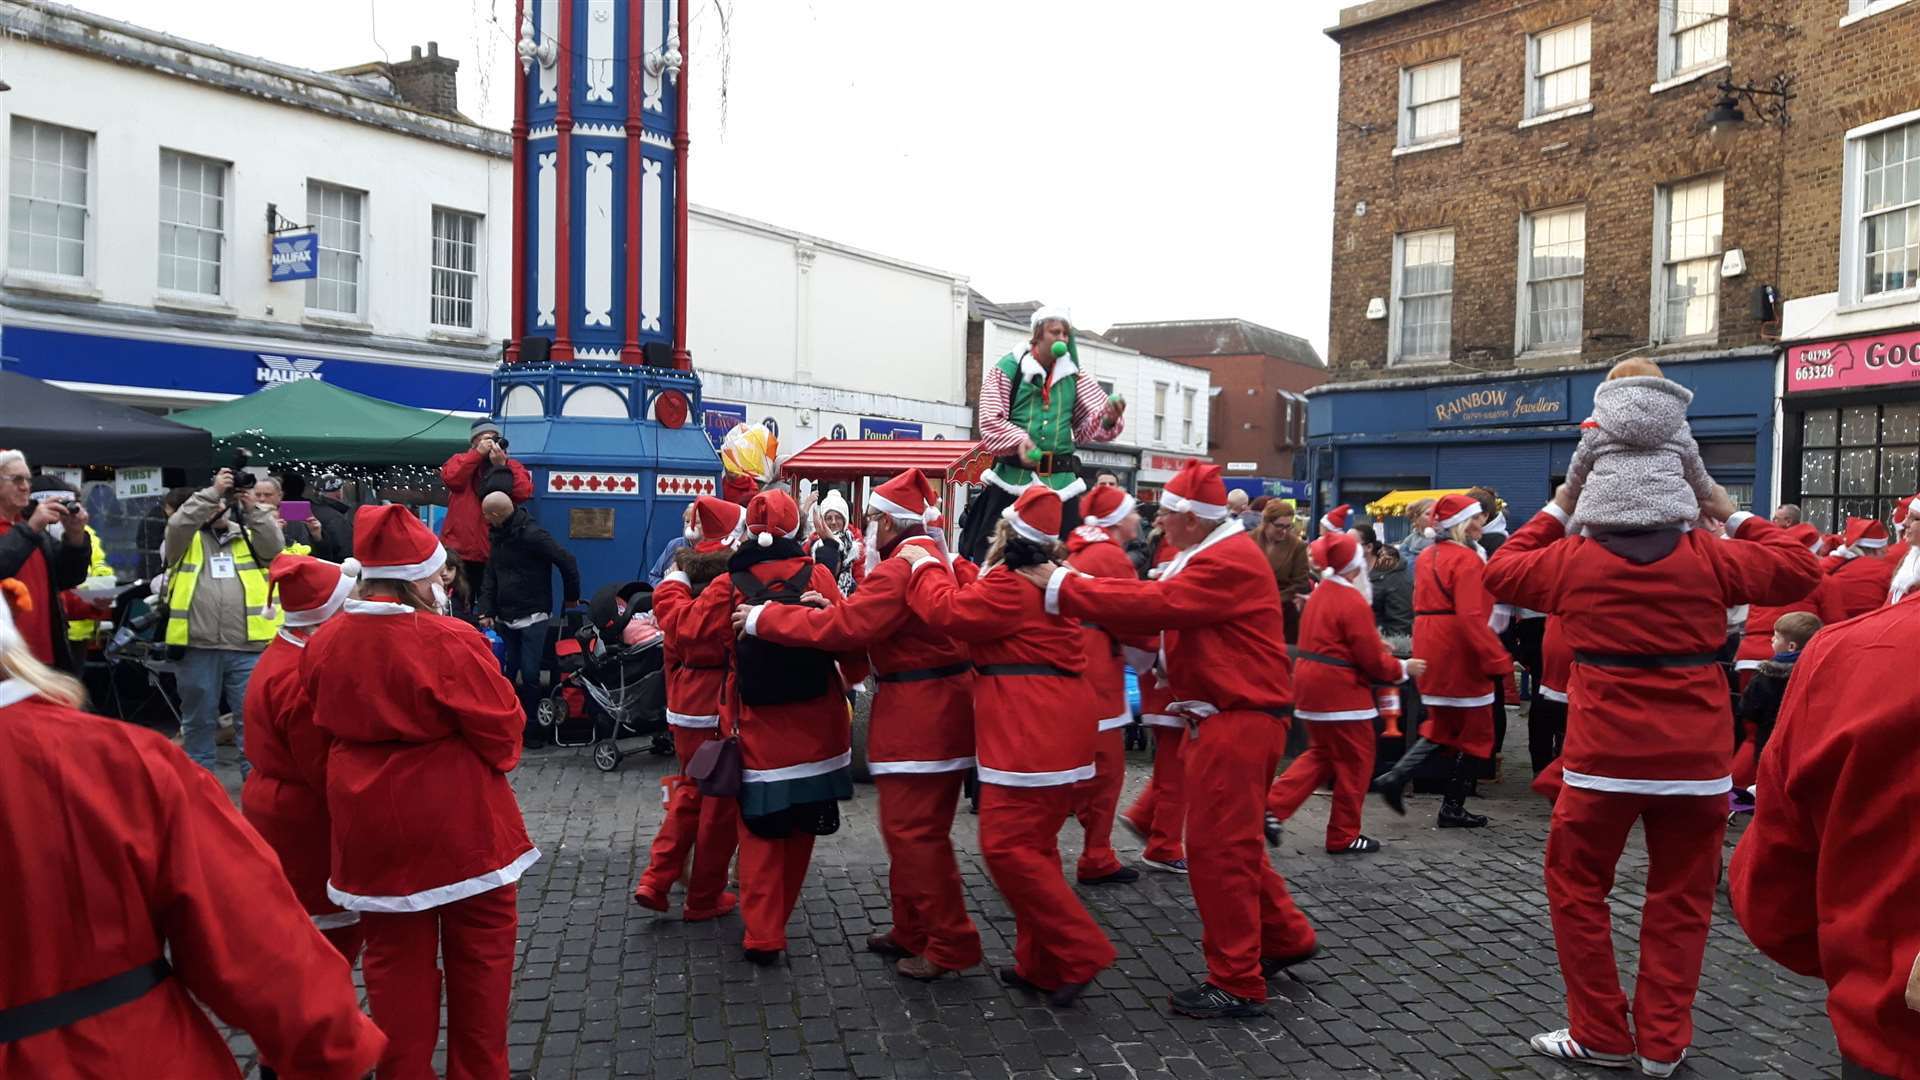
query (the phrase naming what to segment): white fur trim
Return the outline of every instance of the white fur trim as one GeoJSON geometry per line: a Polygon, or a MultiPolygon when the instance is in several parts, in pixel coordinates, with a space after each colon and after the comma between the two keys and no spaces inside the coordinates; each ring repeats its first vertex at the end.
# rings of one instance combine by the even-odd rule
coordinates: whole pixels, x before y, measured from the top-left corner
{"type": "Polygon", "coordinates": [[[1355,549],[1355,554],[1344,567],[1340,568],[1339,573],[1343,575],[1365,567],[1365,553],[1356,542],[1355,549]]]}
{"type": "Polygon", "coordinates": [[[1603,792],[1652,795],[1687,796],[1702,796],[1723,795],[1732,790],[1731,775],[1709,780],[1652,779],[1620,778],[1580,773],[1564,769],[1563,778],[1568,786],[1603,792]]]}
{"type": "Polygon", "coordinates": [[[276,631],[276,636],[290,645],[297,648],[303,649],[307,647],[307,641],[303,638],[289,632],[284,625],[281,629],[276,631]]]}
{"type": "Polygon", "coordinates": [[[1141,723],[1146,726],[1184,729],[1186,725],[1184,720],[1178,717],[1161,714],[1142,714],[1141,723]]]}
{"type": "Polygon", "coordinates": [[[1060,592],[1063,582],[1069,576],[1082,573],[1069,566],[1059,566],[1050,577],[1045,590],[1044,609],[1050,615],[1060,615],[1060,592]]]}
{"type": "Polygon", "coordinates": [[[1160,497],[1160,504],[1165,510],[1175,513],[1191,513],[1195,516],[1204,520],[1218,520],[1227,516],[1227,507],[1223,504],[1203,503],[1191,500],[1170,491],[1163,490],[1160,497]]]}
{"type": "Polygon", "coordinates": [[[757,545],[763,548],[771,547],[773,540],[773,536],[771,532],[764,532],[757,534],[756,541],[757,545]]]}
{"type": "Polygon", "coordinates": [[[1859,548],[1875,549],[1885,548],[1889,542],[1884,538],[1868,538],[1864,537],[1856,543],[1859,548]]]}
{"type": "Polygon", "coordinates": [[[373,580],[400,580],[409,581],[420,580],[433,576],[444,566],[447,556],[445,547],[436,545],[433,554],[427,559],[416,563],[392,565],[369,565],[362,560],[360,578],[373,580]]]}
{"type": "Polygon", "coordinates": [[[1561,526],[1563,530],[1569,526],[1571,518],[1570,514],[1559,506],[1556,502],[1549,501],[1541,512],[1555,519],[1561,526]]]}
{"type": "Polygon", "coordinates": [[[337,929],[355,925],[360,922],[360,914],[356,911],[341,911],[332,913],[315,915],[311,916],[311,920],[314,927],[319,930],[337,929]]]}
{"type": "Polygon", "coordinates": [[[1569,701],[1567,692],[1540,684],[1539,691],[1543,698],[1563,704],[1569,701]]]}
{"type": "Polygon", "coordinates": [[[1143,673],[1147,671],[1156,663],[1158,658],[1155,652],[1123,644],[1122,649],[1123,656],[1128,666],[1132,667],[1137,673],[1143,673]]]}
{"type": "Polygon", "coordinates": [[[1444,697],[1428,695],[1422,695],[1422,702],[1426,705],[1438,705],[1444,707],[1467,708],[1493,704],[1494,696],[1491,692],[1483,695],[1472,697],[1444,697]]]}
{"type": "Polygon", "coordinates": [[[1107,515],[1099,517],[1083,517],[1083,521],[1088,522],[1103,528],[1110,528],[1123,520],[1136,509],[1137,503],[1133,496],[1123,494],[1123,500],[1115,510],[1107,515]]]}
{"type": "Polygon", "coordinates": [[[1477,503],[1473,503],[1467,508],[1446,519],[1435,522],[1435,528],[1442,532],[1448,531],[1470,520],[1483,512],[1477,503]]]}
{"type": "Polygon", "coordinates": [[[1002,519],[1008,521],[1016,534],[1034,543],[1045,544],[1056,542],[1057,538],[1033,527],[1020,517],[1015,508],[1010,506],[1002,512],[1002,519]]]}
{"type": "Polygon", "coordinates": [[[1132,723],[1132,715],[1130,710],[1123,705],[1120,714],[1099,720],[1096,731],[1103,732],[1119,729],[1132,723]]]}
{"type": "Polygon", "coordinates": [[[829,759],[766,770],[743,769],[741,774],[742,782],[773,782],[807,778],[826,774],[851,765],[851,751],[847,750],[829,759]]]}
{"type": "Polygon", "coordinates": [[[329,879],[326,888],[328,897],[333,903],[352,911],[384,913],[409,913],[434,909],[516,882],[541,855],[538,847],[531,847],[504,867],[454,883],[400,896],[363,896],[338,890],[329,879]]]}
{"type": "Polygon", "coordinates": [[[695,715],[678,713],[670,709],[665,712],[668,725],[691,729],[717,729],[719,718],[718,714],[695,715]]]}
{"type": "Polygon", "coordinates": [[[301,627],[318,625],[340,611],[358,579],[342,573],[333,591],[327,600],[319,607],[302,611],[286,610],[282,624],[289,627],[301,627]]]}
{"type": "Polygon", "coordinates": [[[1072,321],[1070,308],[1062,305],[1045,305],[1034,310],[1030,316],[1030,331],[1037,330],[1048,321],[1059,321],[1067,323],[1071,327],[1072,321]]]}
{"type": "Polygon", "coordinates": [[[869,761],[869,774],[875,776],[894,774],[934,774],[972,769],[978,761],[974,756],[940,760],[869,761]]]}
{"type": "Polygon", "coordinates": [[[1065,785],[1092,779],[1095,775],[1095,767],[1091,762],[1078,768],[1052,772],[1015,772],[996,769],[982,765],[978,766],[979,777],[982,782],[1014,787],[1041,787],[1065,785]]]}
{"type": "Polygon", "coordinates": [[[1737,511],[1725,521],[1725,534],[1730,537],[1737,533],[1744,524],[1755,516],[1751,512],[1743,511],[1737,511]]]}
{"type": "Polygon", "coordinates": [[[352,614],[379,615],[383,616],[412,614],[416,609],[408,605],[386,601],[361,599],[355,598],[347,600],[343,606],[344,612],[352,614]]]}
{"type": "Polygon", "coordinates": [[[1323,712],[1303,710],[1296,707],[1294,714],[1299,719],[1322,722],[1347,722],[1373,719],[1379,715],[1377,708],[1323,712]]]}
{"type": "Polygon", "coordinates": [[[1735,662],[1735,671],[1756,670],[1766,661],[1751,659],[1740,659],[1735,662]]]}
{"type": "Polygon", "coordinates": [[[757,619],[765,605],[757,604],[750,607],[743,628],[744,634],[748,636],[757,636],[757,619]]]}
{"type": "Polygon", "coordinates": [[[926,520],[925,514],[914,512],[881,495],[876,490],[869,493],[867,500],[867,509],[883,513],[899,521],[908,522],[922,522],[926,520]]]}
{"type": "Polygon", "coordinates": [[[0,680],[0,708],[4,708],[24,701],[35,696],[38,692],[31,685],[20,679],[0,680]]]}
{"type": "Polygon", "coordinates": [[[661,586],[672,583],[691,588],[691,582],[689,577],[683,570],[675,569],[662,576],[661,586]]]}
{"type": "Polygon", "coordinates": [[[1180,551],[1167,565],[1159,580],[1165,581],[1178,574],[1199,553],[1219,542],[1246,531],[1244,527],[1237,517],[1229,517],[1216,527],[1204,538],[1192,547],[1180,551]]]}

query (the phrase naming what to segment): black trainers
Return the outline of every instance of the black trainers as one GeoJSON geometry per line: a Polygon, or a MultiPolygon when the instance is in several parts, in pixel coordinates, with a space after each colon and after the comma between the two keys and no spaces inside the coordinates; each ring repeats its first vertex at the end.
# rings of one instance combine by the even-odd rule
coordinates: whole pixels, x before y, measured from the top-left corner
{"type": "Polygon", "coordinates": [[[1316,943],[1303,952],[1292,956],[1280,957],[1262,957],[1261,962],[1261,970],[1264,978],[1270,979],[1290,967],[1310,960],[1318,954],[1319,948],[1316,943]]]}
{"type": "Polygon", "coordinates": [[[1391,779],[1391,774],[1382,774],[1371,782],[1370,791],[1379,794],[1388,807],[1400,816],[1406,816],[1404,801],[1405,782],[1391,779]]]}
{"type": "Polygon", "coordinates": [[[1436,823],[1438,828],[1481,828],[1488,826],[1489,820],[1486,816],[1471,813],[1459,804],[1443,804],[1439,812],[1436,823]]]}
{"type": "Polygon", "coordinates": [[[749,948],[743,950],[744,959],[750,963],[760,967],[769,967],[778,963],[782,954],[782,950],[766,950],[749,948]]]}
{"type": "Polygon", "coordinates": [[[1004,986],[1032,993],[1046,993],[1041,988],[1020,974],[1014,966],[998,968],[996,973],[999,980],[1004,986]]]}
{"type": "Polygon", "coordinates": [[[1380,851],[1382,845],[1376,840],[1364,835],[1359,835],[1345,847],[1333,850],[1329,853],[1340,855],[1353,854],[1370,854],[1380,851]]]}
{"type": "Polygon", "coordinates": [[[1132,868],[1123,866],[1110,873],[1096,877],[1077,877],[1078,882],[1083,885],[1094,886],[1117,884],[1129,884],[1137,882],[1140,877],[1140,872],[1132,868]]]}
{"type": "Polygon", "coordinates": [[[1267,845],[1271,848],[1278,848],[1282,833],[1282,822],[1277,816],[1269,812],[1264,815],[1263,831],[1267,845]]]}
{"type": "Polygon", "coordinates": [[[1261,1003],[1237,996],[1203,981],[1192,988],[1172,994],[1170,999],[1172,1011],[1177,1014],[1201,1019],[1266,1017],[1267,1011],[1261,1003]]]}

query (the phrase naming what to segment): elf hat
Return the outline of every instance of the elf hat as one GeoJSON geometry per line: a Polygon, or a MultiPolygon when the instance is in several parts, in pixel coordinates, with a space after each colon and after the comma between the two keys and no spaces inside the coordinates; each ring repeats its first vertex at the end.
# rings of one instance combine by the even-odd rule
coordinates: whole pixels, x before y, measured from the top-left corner
{"type": "Polygon", "coordinates": [[[446,552],[437,536],[405,505],[362,506],[356,513],[353,533],[356,556],[343,563],[343,571],[363,578],[410,581],[427,579],[439,572],[446,560],[446,552]]]}
{"type": "Polygon", "coordinates": [[[746,523],[746,509],[738,504],[709,496],[700,496],[695,501],[696,526],[695,551],[704,554],[719,550],[737,542],[744,531],[746,523]]]}
{"type": "Polygon", "coordinates": [[[1160,501],[1162,508],[1174,513],[1191,513],[1202,520],[1217,521],[1227,516],[1226,494],[1220,467],[1191,460],[1165,486],[1160,501]]]}
{"type": "Polygon", "coordinates": [[[1035,483],[1024,490],[1013,505],[1003,511],[1002,516],[1011,526],[1014,532],[1022,538],[1038,544],[1051,544],[1056,542],[1061,529],[1063,518],[1063,505],[1058,493],[1042,484],[1035,483]]]}
{"type": "Polygon", "coordinates": [[[1096,486],[1081,497],[1081,509],[1083,522],[1103,528],[1110,528],[1122,521],[1137,508],[1135,499],[1118,486],[1096,486]]]}
{"type": "Polygon", "coordinates": [[[1481,515],[1484,511],[1479,501],[1464,493],[1451,493],[1440,498],[1432,511],[1433,528],[1438,532],[1445,532],[1470,521],[1473,517],[1481,515]]]}
{"type": "Polygon", "coordinates": [[[903,524],[925,523],[938,514],[938,499],[926,477],[917,470],[909,469],[900,473],[870,491],[866,503],[867,510],[884,514],[903,524]]]}
{"type": "Polygon", "coordinates": [[[1343,532],[1349,527],[1348,523],[1352,507],[1348,504],[1340,504],[1329,511],[1319,520],[1320,527],[1323,532],[1343,532]]]}
{"type": "Polygon", "coordinates": [[[284,611],[284,625],[297,628],[317,625],[339,612],[358,578],[346,572],[344,566],[309,556],[281,554],[272,561],[268,574],[270,591],[277,596],[279,604],[284,611]]]}
{"type": "Polygon", "coordinates": [[[767,490],[754,495],[747,505],[746,511],[747,533],[756,537],[757,545],[770,548],[776,536],[788,539],[795,537],[799,527],[799,510],[791,496],[780,490],[767,490]]]}
{"type": "Polygon", "coordinates": [[[1888,537],[1886,528],[1877,519],[1850,517],[1847,521],[1845,535],[1846,546],[1853,549],[1872,549],[1883,548],[1887,545],[1888,537]]]}
{"type": "Polygon", "coordinates": [[[1359,544],[1353,537],[1342,531],[1333,531],[1325,533],[1309,545],[1309,554],[1314,563],[1321,568],[1322,576],[1329,577],[1346,573],[1365,564],[1359,544]]]}

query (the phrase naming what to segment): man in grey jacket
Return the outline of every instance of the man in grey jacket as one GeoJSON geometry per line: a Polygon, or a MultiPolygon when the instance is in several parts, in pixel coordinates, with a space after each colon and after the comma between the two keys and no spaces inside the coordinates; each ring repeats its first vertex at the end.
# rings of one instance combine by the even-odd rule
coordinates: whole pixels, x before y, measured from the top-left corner
{"type": "Polygon", "coordinates": [[[234,720],[235,746],[242,750],[241,769],[246,774],[242,704],[255,661],[278,629],[280,619],[268,603],[267,567],[284,546],[284,538],[269,509],[255,501],[250,487],[237,487],[233,471],[222,468],[210,487],[195,493],[168,519],[163,554],[168,568],[164,584],[169,609],[165,642],[182,649],[176,676],[182,704],[184,748],[191,759],[210,770],[216,765],[215,738],[223,693],[234,720]]]}

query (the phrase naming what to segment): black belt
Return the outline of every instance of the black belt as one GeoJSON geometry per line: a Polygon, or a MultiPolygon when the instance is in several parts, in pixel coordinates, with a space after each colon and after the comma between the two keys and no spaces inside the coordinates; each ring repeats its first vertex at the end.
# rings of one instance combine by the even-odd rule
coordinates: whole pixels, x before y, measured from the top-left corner
{"type": "Polygon", "coordinates": [[[1298,660],[1302,660],[1340,668],[1353,668],[1354,664],[1349,661],[1338,658],[1289,647],[1289,655],[1298,660]]]}
{"type": "Polygon", "coordinates": [[[999,458],[999,462],[1013,468],[1031,471],[1038,475],[1047,475],[1057,472],[1077,472],[1080,467],[1080,462],[1076,455],[1071,453],[1056,454],[1042,452],[1038,462],[1030,462],[1015,456],[999,458]]]}
{"type": "Polygon", "coordinates": [[[905,670],[896,672],[876,674],[876,680],[881,683],[904,683],[926,681],[947,678],[967,673],[973,669],[973,664],[965,661],[938,667],[905,670]]]}
{"type": "Polygon", "coordinates": [[[677,662],[676,666],[681,669],[686,670],[718,670],[725,671],[730,669],[730,666],[726,664],[710,665],[699,665],[682,662],[677,662]]]}
{"type": "Polygon", "coordinates": [[[1075,677],[1077,673],[1050,664],[993,664],[979,666],[975,669],[980,675],[993,676],[1042,676],[1075,677]]]}
{"type": "Polygon", "coordinates": [[[172,969],[164,957],[99,981],[32,1002],[0,1011],[0,1044],[12,1042],[70,1025],[129,1003],[143,996],[171,975],[172,969]]]}
{"type": "Polygon", "coordinates": [[[1671,669],[1709,666],[1719,663],[1719,654],[1715,652],[1688,654],[1633,654],[1599,653],[1576,650],[1573,655],[1576,662],[1592,666],[1615,668],[1656,669],[1671,669]]]}
{"type": "Polygon", "coordinates": [[[1417,611],[1414,613],[1416,617],[1421,616],[1453,615],[1457,613],[1451,609],[1443,609],[1441,610],[1433,610],[1417,611]]]}

